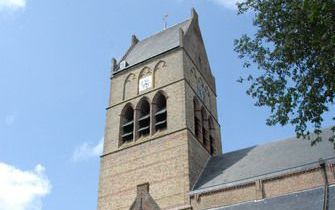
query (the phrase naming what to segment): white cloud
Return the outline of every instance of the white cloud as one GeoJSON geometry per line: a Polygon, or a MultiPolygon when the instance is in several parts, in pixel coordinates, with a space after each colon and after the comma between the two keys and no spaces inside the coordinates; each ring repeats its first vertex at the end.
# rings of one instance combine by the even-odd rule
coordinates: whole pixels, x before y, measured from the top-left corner
{"type": "Polygon", "coordinates": [[[232,9],[233,10],[237,9],[236,3],[239,2],[243,1],[241,0],[209,0],[223,6],[228,9],[232,9]]]}
{"type": "Polygon", "coordinates": [[[25,8],[26,4],[26,0],[0,0],[0,10],[4,9],[13,10],[21,9],[25,8]]]}
{"type": "Polygon", "coordinates": [[[89,159],[90,158],[99,157],[102,153],[103,147],[103,143],[104,139],[103,138],[95,145],[90,144],[86,142],[85,142],[76,148],[75,149],[72,155],[72,160],[76,162],[83,160],[89,159]]]}
{"type": "Polygon", "coordinates": [[[44,173],[45,169],[42,165],[38,165],[31,171],[25,171],[18,169],[13,166],[0,162],[0,210],[42,210],[42,202],[41,198],[45,196],[50,193],[51,187],[50,183],[48,179],[44,173]]]}
{"type": "Polygon", "coordinates": [[[5,124],[8,126],[10,126],[15,123],[16,119],[16,114],[12,114],[7,116],[6,116],[5,120],[5,124]]]}

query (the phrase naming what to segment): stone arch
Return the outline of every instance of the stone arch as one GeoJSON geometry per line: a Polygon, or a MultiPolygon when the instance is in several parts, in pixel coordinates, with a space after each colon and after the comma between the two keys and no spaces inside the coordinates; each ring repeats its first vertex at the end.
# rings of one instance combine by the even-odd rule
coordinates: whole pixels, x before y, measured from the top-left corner
{"type": "Polygon", "coordinates": [[[147,66],[143,68],[140,72],[137,83],[138,89],[137,93],[139,93],[141,91],[140,88],[140,82],[142,78],[149,77],[150,79],[149,78],[150,82],[150,86],[147,88],[152,88],[152,81],[153,83],[152,74],[152,70],[148,67],[147,66]]]}
{"type": "Polygon", "coordinates": [[[151,68],[147,67],[144,67],[140,72],[139,77],[141,77],[152,74],[152,72],[151,68]]]}
{"type": "Polygon", "coordinates": [[[130,73],[126,78],[123,85],[123,95],[122,100],[124,100],[128,98],[134,94],[136,89],[136,83],[135,81],[136,77],[134,73],[130,73]]]}
{"type": "Polygon", "coordinates": [[[158,61],[154,68],[154,69],[153,81],[154,87],[158,87],[162,85],[161,82],[161,80],[156,79],[158,78],[162,78],[164,77],[163,73],[164,74],[162,70],[166,68],[166,62],[162,60],[158,61]]]}

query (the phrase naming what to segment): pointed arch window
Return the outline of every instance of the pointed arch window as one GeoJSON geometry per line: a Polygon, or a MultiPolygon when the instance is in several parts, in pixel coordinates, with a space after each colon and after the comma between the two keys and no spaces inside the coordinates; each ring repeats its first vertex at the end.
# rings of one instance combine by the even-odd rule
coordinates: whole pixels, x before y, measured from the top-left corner
{"type": "Polygon", "coordinates": [[[154,114],[154,131],[156,131],[167,128],[167,103],[165,95],[160,92],[158,93],[157,93],[153,100],[154,114]]]}
{"type": "Polygon", "coordinates": [[[207,148],[209,141],[208,136],[209,134],[207,128],[207,115],[205,110],[202,106],[201,110],[202,128],[202,137],[203,145],[207,148]]]}
{"type": "Polygon", "coordinates": [[[209,117],[208,121],[209,133],[210,148],[209,149],[211,155],[213,155],[215,152],[215,141],[214,137],[215,135],[215,129],[212,117],[209,117]]]}
{"type": "Polygon", "coordinates": [[[199,105],[198,101],[194,97],[193,103],[194,111],[193,109],[194,113],[194,123],[195,135],[197,139],[200,139],[201,133],[201,122],[198,115],[199,105]]]}
{"type": "Polygon", "coordinates": [[[130,141],[132,141],[134,136],[133,134],[134,128],[134,110],[131,105],[127,104],[123,110],[121,114],[121,135],[122,143],[130,141]]]}
{"type": "Polygon", "coordinates": [[[139,102],[137,110],[138,114],[137,116],[138,126],[137,133],[138,131],[138,137],[144,136],[149,134],[150,132],[150,105],[148,101],[144,98],[139,102]]]}
{"type": "Polygon", "coordinates": [[[211,135],[210,137],[210,154],[213,155],[214,155],[215,151],[215,147],[214,144],[215,146],[215,141],[211,135]]]}

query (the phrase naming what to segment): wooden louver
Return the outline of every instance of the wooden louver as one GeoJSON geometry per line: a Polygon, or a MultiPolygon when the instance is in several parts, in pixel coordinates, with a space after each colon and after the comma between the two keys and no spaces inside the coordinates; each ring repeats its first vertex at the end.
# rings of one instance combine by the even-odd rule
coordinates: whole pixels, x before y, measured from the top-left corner
{"type": "Polygon", "coordinates": [[[123,142],[132,141],[133,139],[134,121],[134,116],[133,118],[134,113],[133,109],[130,107],[129,106],[123,116],[122,133],[121,137],[123,141],[123,142]]]}
{"type": "Polygon", "coordinates": [[[156,111],[154,115],[155,119],[155,125],[154,123],[155,129],[156,131],[162,129],[163,129],[167,127],[167,113],[166,100],[165,96],[161,95],[159,95],[156,102],[156,111]]]}
{"type": "Polygon", "coordinates": [[[150,106],[148,102],[147,101],[143,101],[140,107],[140,115],[138,121],[139,125],[138,128],[138,132],[139,136],[143,136],[149,134],[150,132],[150,106]]]}

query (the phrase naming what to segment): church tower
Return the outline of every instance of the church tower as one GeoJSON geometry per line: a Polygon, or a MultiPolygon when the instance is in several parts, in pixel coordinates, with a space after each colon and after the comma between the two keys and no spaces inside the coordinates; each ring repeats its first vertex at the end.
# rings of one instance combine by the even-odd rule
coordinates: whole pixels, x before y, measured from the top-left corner
{"type": "Polygon", "coordinates": [[[217,112],[215,79],[212,75],[199,27],[197,13],[193,8],[191,18],[140,41],[132,35],[131,45],[119,62],[113,59],[109,104],[107,108],[105,133],[103,153],[101,157],[98,199],[98,210],[129,209],[190,209],[190,198],[189,194],[209,158],[222,153],[221,148],[220,129],[217,112]]]}

